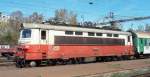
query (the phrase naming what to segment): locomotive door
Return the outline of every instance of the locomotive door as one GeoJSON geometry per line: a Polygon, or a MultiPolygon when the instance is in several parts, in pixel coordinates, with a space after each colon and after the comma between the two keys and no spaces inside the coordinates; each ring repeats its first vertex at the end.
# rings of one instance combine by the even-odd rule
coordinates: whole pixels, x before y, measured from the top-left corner
{"type": "Polygon", "coordinates": [[[139,48],[141,54],[142,53],[144,52],[144,48],[145,40],[141,38],[139,40],[139,46],[140,50],[139,48]]]}
{"type": "Polygon", "coordinates": [[[42,30],[41,28],[40,33],[40,50],[42,55],[42,59],[46,59],[47,57],[48,45],[47,47],[48,43],[48,30],[42,30]]]}
{"type": "Polygon", "coordinates": [[[40,44],[47,44],[48,42],[48,30],[41,30],[40,33],[40,44]]]}

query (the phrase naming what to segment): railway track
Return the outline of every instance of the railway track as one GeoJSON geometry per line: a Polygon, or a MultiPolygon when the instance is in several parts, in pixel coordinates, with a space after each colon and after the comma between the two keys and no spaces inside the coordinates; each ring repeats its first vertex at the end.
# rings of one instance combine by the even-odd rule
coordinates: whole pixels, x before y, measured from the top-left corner
{"type": "MultiPolygon", "coordinates": [[[[0,75],[2,75],[2,77],[11,77],[9,76],[14,77],[18,76],[27,77],[39,77],[37,76],[44,77],[48,76],[57,77],[104,77],[102,76],[98,76],[100,75],[112,73],[118,73],[116,72],[121,71],[122,73],[126,72],[126,70],[130,71],[131,70],[144,68],[143,70],[145,70],[145,68],[148,68],[150,67],[150,63],[149,65],[150,59],[141,59],[143,60],[138,60],[122,61],[110,62],[94,63],[83,64],[69,65],[65,65],[45,67],[29,68],[27,68],[19,69],[14,66],[6,67],[0,67],[1,71],[0,69],[0,75]],[[18,71],[18,70],[23,70],[19,72],[18,71]],[[10,74],[8,76],[8,73],[12,73],[10,74]],[[31,73],[29,76],[28,73],[31,73]]],[[[144,76],[145,77],[148,75],[144,74],[142,75],[137,75],[137,77],[143,76],[144,75],[144,76]]],[[[130,76],[123,76],[126,77],[132,77],[130,76]]],[[[112,77],[110,76],[104,76],[107,77],[112,77]]],[[[117,76],[120,77],[122,76],[117,76]]],[[[116,77],[115,75],[114,77],[116,77]]],[[[136,77],[135,75],[134,77],[136,77]]]]}
{"type": "Polygon", "coordinates": [[[15,64],[16,63],[12,60],[13,59],[9,60],[5,57],[0,57],[0,66],[10,66],[15,64]]]}
{"type": "Polygon", "coordinates": [[[3,66],[10,66],[15,65],[15,62],[2,62],[4,63],[0,63],[0,67],[3,66]]]}
{"type": "Polygon", "coordinates": [[[132,77],[150,77],[150,73],[145,73],[147,74],[143,74],[134,76],[132,77]]]}
{"type": "MultiPolygon", "coordinates": [[[[0,66],[8,66],[15,65],[15,61],[14,63],[13,59],[8,60],[8,59],[9,58],[5,57],[0,56],[0,66]]],[[[133,59],[131,60],[135,60],[146,59],[150,58],[150,57],[144,57],[146,58],[133,59]]],[[[130,61],[128,60],[117,60],[120,61],[130,61]]],[[[107,62],[113,62],[111,61],[106,61],[107,62]]],[[[114,60],[114,62],[115,62],[115,61],[114,60]]],[[[105,62],[105,61],[104,61],[104,62],[105,62]]]]}
{"type": "Polygon", "coordinates": [[[134,76],[132,77],[150,77],[150,73],[145,73],[147,74],[143,74],[134,76]]]}
{"type": "MultiPolygon", "coordinates": [[[[123,73],[125,71],[133,71],[134,70],[135,72],[135,69],[129,69],[119,68],[118,70],[106,72],[101,73],[89,74],[84,75],[74,76],[72,77],[106,77],[104,76],[108,74],[111,75],[111,72],[113,74],[114,73],[118,73],[118,74],[122,72],[123,73]]],[[[132,77],[150,77],[150,72],[142,74],[139,74],[131,76],[132,77]]],[[[142,68],[146,68],[144,67],[139,67],[142,68]]],[[[117,77],[116,76],[113,76],[113,77],[117,77]]],[[[118,77],[119,77],[121,76],[117,76],[118,77]]],[[[108,75],[107,77],[109,77],[108,75]]],[[[150,69],[150,66],[149,67],[150,69]]],[[[124,76],[123,75],[123,77],[124,77],[124,76]]],[[[128,77],[129,77],[129,76],[128,75],[128,77]]],[[[110,76],[110,77],[111,77],[111,76],[110,76]]]]}
{"type": "MultiPolygon", "coordinates": [[[[78,76],[72,76],[75,77],[106,77],[104,75],[108,73],[114,73],[115,72],[127,70],[127,69],[122,70],[124,69],[116,71],[106,72],[93,74],[82,75],[78,76]]],[[[133,77],[150,77],[150,73],[146,73],[144,74],[138,74],[140,75],[130,76],[133,77]]],[[[128,71],[134,70],[132,69],[128,69],[128,71]]],[[[109,74],[108,75],[112,75],[110,74],[109,74]]],[[[119,76],[118,76],[117,77],[121,77],[119,76]]],[[[112,76],[108,76],[110,77],[112,76]]],[[[117,76],[113,76],[115,77],[117,76]]]]}

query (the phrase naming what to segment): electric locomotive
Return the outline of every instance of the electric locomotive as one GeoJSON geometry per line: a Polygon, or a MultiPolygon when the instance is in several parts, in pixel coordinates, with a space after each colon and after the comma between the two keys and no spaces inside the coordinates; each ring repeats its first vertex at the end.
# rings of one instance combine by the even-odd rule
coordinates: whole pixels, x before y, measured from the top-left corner
{"type": "Polygon", "coordinates": [[[16,54],[16,65],[19,67],[23,67],[27,65],[32,66],[37,66],[43,64],[48,64],[46,65],[52,64],[56,64],[79,63],[96,61],[108,59],[112,59],[126,57],[130,57],[134,56],[135,52],[133,49],[134,49],[132,35],[130,32],[119,31],[107,30],[90,28],[76,27],[68,26],[52,25],[40,24],[28,23],[24,23],[21,28],[20,33],[20,37],[18,43],[16,54]]]}

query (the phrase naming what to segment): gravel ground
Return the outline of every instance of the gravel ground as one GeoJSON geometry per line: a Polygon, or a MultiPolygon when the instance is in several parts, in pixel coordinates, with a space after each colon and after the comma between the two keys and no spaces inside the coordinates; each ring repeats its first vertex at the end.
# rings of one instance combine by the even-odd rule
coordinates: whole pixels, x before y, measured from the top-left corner
{"type": "Polygon", "coordinates": [[[42,67],[26,68],[17,68],[14,66],[0,66],[0,77],[76,77],[80,76],[96,74],[97,73],[101,74],[111,72],[126,70],[131,69],[135,69],[139,68],[150,67],[150,59],[141,59],[139,60],[120,61],[110,62],[95,63],[83,64],[67,65],[50,66],[42,67]]]}

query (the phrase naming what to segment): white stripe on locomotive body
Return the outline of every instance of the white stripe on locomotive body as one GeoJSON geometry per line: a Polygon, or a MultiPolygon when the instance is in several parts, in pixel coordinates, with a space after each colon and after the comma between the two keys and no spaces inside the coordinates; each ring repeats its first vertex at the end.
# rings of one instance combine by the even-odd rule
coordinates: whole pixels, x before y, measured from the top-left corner
{"type": "Polygon", "coordinates": [[[87,37],[102,38],[109,38],[124,39],[125,41],[125,45],[132,45],[132,39],[131,33],[127,32],[120,31],[106,30],[97,29],[87,28],[76,27],[64,26],[56,26],[52,25],[38,24],[32,24],[24,23],[23,25],[24,29],[32,29],[32,31],[31,38],[27,39],[26,38],[24,39],[20,37],[19,41],[20,43],[33,44],[47,44],[54,45],[54,41],[55,41],[54,37],[57,36],[65,36],[80,37],[87,37]],[[46,39],[47,37],[46,43],[42,42],[40,38],[40,31],[43,30],[47,30],[47,35],[46,39]],[[75,33],[72,35],[67,35],[66,36],[65,31],[78,31],[83,32],[83,35],[75,35],[75,33]],[[88,36],[88,32],[101,33],[103,33],[103,36],[88,36]],[[107,35],[108,33],[113,34],[117,34],[120,36],[116,37],[108,37],[107,35]],[[128,40],[128,36],[130,36],[130,40],[131,40],[129,43],[128,40]]]}
{"type": "Polygon", "coordinates": [[[27,28],[32,29],[45,29],[52,30],[65,31],[75,31],[88,32],[95,32],[106,33],[119,34],[127,35],[131,35],[131,33],[127,32],[120,31],[106,30],[97,29],[87,28],[77,27],[65,26],[53,25],[39,24],[35,24],[25,23],[23,24],[24,28],[25,28],[29,29],[27,28]]]}

